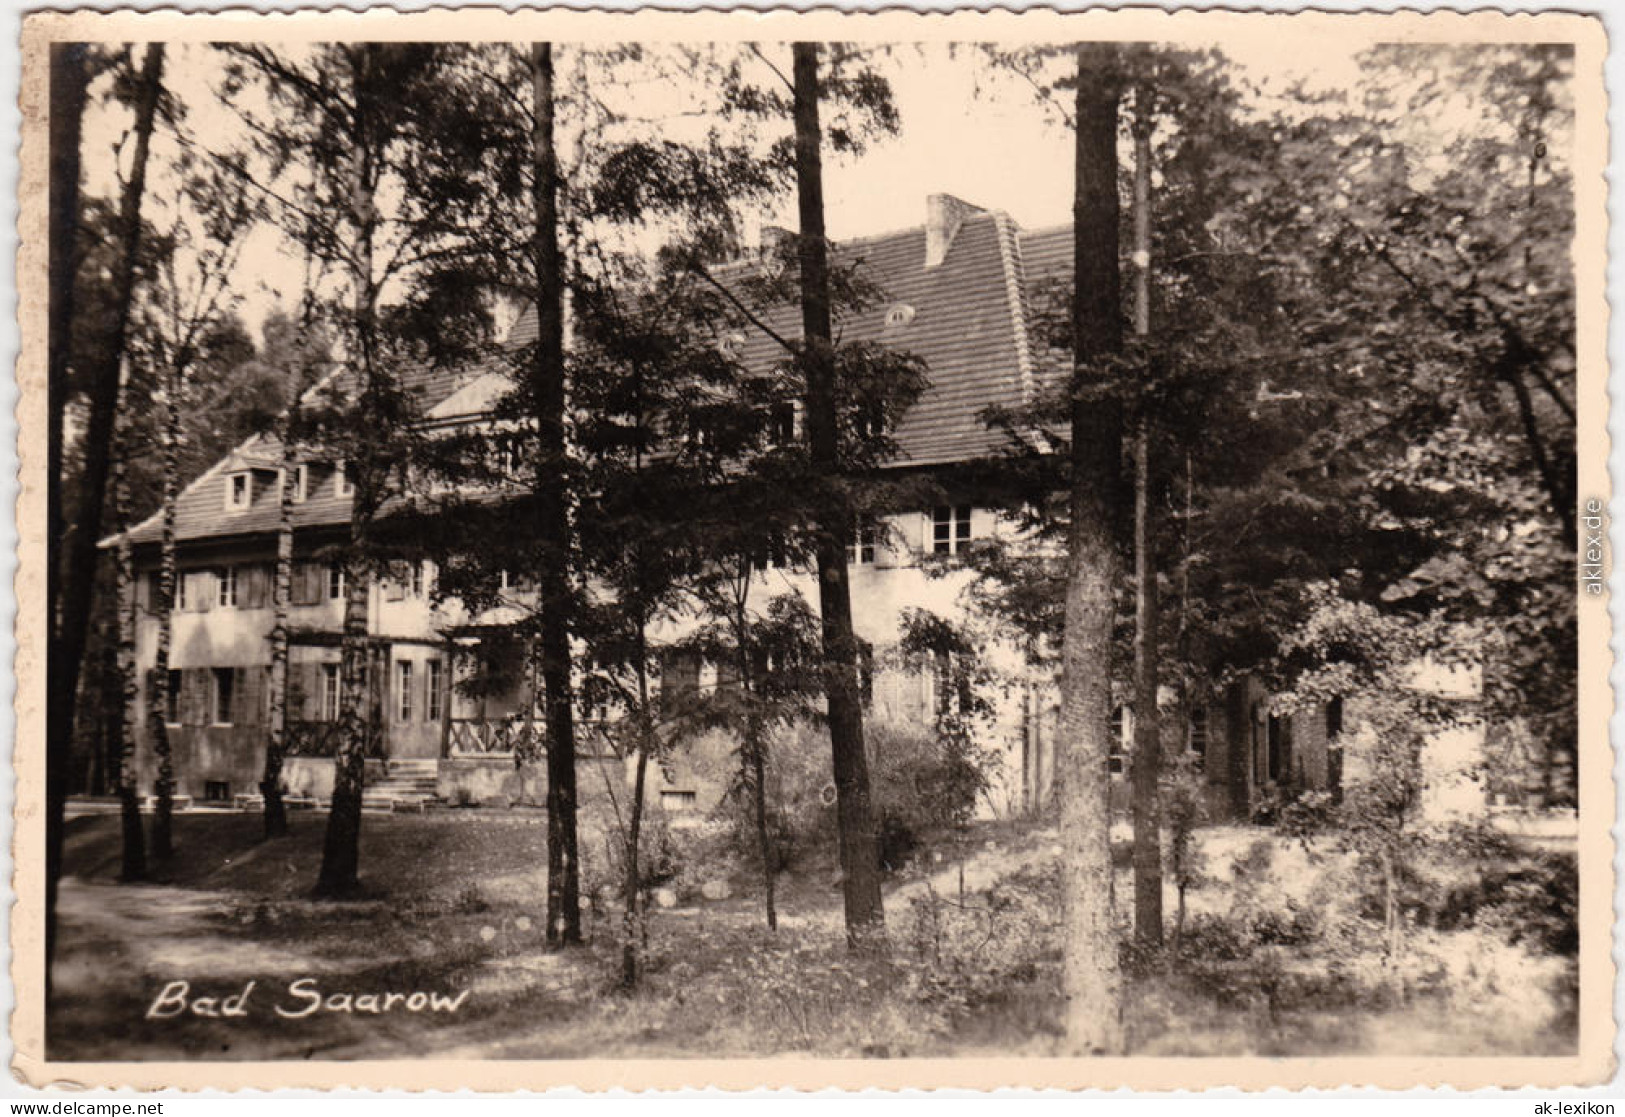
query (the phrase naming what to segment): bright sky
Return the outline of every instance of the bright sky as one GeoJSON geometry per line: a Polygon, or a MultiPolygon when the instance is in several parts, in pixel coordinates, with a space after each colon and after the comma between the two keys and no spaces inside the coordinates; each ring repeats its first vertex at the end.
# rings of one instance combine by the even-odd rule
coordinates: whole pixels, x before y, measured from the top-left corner
{"type": "MultiPolygon", "coordinates": [[[[936,47],[899,49],[886,62],[902,124],[900,136],[871,145],[859,159],[828,159],[826,166],[826,220],[832,238],[842,239],[921,224],[928,193],[947,192],[984,207],[1008,211],[1024,228],[1059,224],[1070,220],[1071,160],[1070,140],[1053,111],[1039,105],[1029,84],[992,70],[978,51],[936,47]]],[[[1298,78],[1324,88],[1347,88],[1355,74],[1354,55],[1368,44],[1320,37],[1293,41],[1291,24],[1281,25],[1282,34],[1225,45],[1245,79],[1277,89],[1298,78]]],[[[301,270],[297,256],[284,250],[277,232],[265,227],[250,237],[234,288],[240,299],[239,311],[256,332],[272,307],[296,303],[301,270]]],[[[203,141],[219,149],[230,145],[235,128],[232,116],[209,102],[218,57],[194,45],[171,49],[166,79],[192,110],[189,125],[203,141]]],[[[101,119],[86,119],[86,183],[92,191],[112,193],[112,145],[128,116],[104,111],[101,119]]],[[[153,178],[145,216],[162,226],[174,219],[173,182],[153,178]]],[[[771,220],[787,227],[795,226],[794,200],[788,197],[771,220]]]]}

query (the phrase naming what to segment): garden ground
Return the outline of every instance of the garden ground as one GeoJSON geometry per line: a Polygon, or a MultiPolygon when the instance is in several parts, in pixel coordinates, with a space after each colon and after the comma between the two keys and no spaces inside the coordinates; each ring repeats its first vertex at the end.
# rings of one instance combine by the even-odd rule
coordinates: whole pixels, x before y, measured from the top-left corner
{"type": "MultiPolygon", "coordinates": [[[[49,1057],[56,1060],[695,1057],[795,1054],[884,1057],[1056,1053],[1060,1016],[1054,828],[1042,822],[987,823],[923,846],[914,869],[893,875],[886,891],[891,960],[855,961],[844,952],[837,874],[828,859],[808,858],[780,878],[780,931],[766,931],[752,873],[742,864],[710,878],[728,881],[730,898],[704,901],[690,871],[669,883],[676,906],[650,912],[646,978],[634,993],[618,991],[617,913],[595,906],[585,948],[552,954],[544,948],[545,814],[518,808],[368,817],[363,829],[364,896],[344,903],[310,900],[326,816],[295,815],[289,837],[264,843],[258,815],[197,812],[176,816],[178,857],[146,884],[118,884],[118,818],[92,815],[71,821],[59,912],[59,962],[48,1026],[49,1057]],[[177,981],[236,1016],[148,1015],[156,1000],[177,981]],[[453,1012],[406,999],[412,992],[462,998],[453,1012]],[[311,990],[352,998],[290,1019],[312,1006],[311,990]],[[246,1004],[223,1003],[253,981],[246,1004]]],[[[1205,869],[1178,940],[1149,955],[1125,949],[1129,987],[1124,1020],[1136,1055],[1557,1055],[1575,1049],[1572,856],[1493,843],[1416,877],[1402,957],[1387,959],[1352,857],[1248,827],[1214,827],[1200,835],[1205,869]]],[[[1117,896],[1131,896],[1124,848],[1117,896]]]]}

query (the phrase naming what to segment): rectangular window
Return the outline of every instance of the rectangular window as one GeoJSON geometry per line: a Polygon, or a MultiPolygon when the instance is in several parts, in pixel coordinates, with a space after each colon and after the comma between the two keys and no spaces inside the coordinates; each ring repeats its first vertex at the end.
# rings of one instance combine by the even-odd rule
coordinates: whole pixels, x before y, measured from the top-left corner
{"type": "Polygon", "coordinates": [[[933,552],[940,554],[958,554],[971,539],[971,505],[936,506],[933,516],[933,552]]]}
{"type": "Polygon", "coordinates": [[[205,780],[204,800],[211,802],[227,802],[231,801],[230,785],[228,781],[205,780]]]}
{"type": "Polygon", "coordinates": [[[339,497],[348,497],[353,495],[353,487],[347,475],[346,462],[340,461],[334,465],[334,487],[335,495],[339,497]]]}
{"type": "Polygon", "coordinates": [[[175,611],[185,611],[188,607],[188,595],[187,591],[189,578],[185,572],[177,571],[175,577],[175,611]]]}
{"type": "Polygon", "coordinates": [[[1188,750],[1204,760],[1207,754],[1208,742],[1208,712],[1205,706],[1197,705],[1190,711],[1188,750]]]}
{"type": "Polygon", "coordinates": [[[426,585],[425,562],[420,560],[412,564],[410,572],[410,592],[412,597],[419,598],[424,596],[426,585]]]}
{"type": "Polygon", "coordinates": [[[1133,734],[1133,721],[1132,712],[1127,705],[1120,705],[1113,709],[1108,760],[1109,772],[1114,775],[1121,774],[1125,771],[1127,757],[1132,746],[1133,734]]]}
{"type": "Polygon", "coordinates": [[[428,659],[426,663],[426,719],[431,722],[439,722],[442,716],[442,689],[443,685],[442,664],[439,659],[428,659]]]}
{"type": "Polygon", "coordinates": [[[301,464],[295,468],[294,481],[291,497],[291,502],[296,504],[305,502],[308,496],[309,476],[309,465],[301,464]]]}
{"type": "Polygon", "coordinates": [[[339,719],[341,703],[341,672],[340,665],[335,663],[322,664],[321,721],[334,722],[339,719]]]}
{"type": "Polygon", "coordinates": [[[675,811],[686,811],[695,809],[697,799],[697,792],[690,790],[663,789],[660,793],[661,804],[665,809],[675,811]]]}
{"type": "Polygon", "coordinates": [[[874,564],[876,552],[876,528],[871,524],[864,524],[857,528],[852,541],[847,545],[847,559],[849,564],[858,565],[874,564]]]}
{"type": "Polygon", "coordinates": [[[328,599],[333,600],[342,600],[346,595],[347,584],[345,571],[342,564],[335,563],[328,566],[328,599]]]}
{"type": "Polygon", "coordinates": [[[238,603],[238,589],[237,568],[233,566],[217,567],[215,573],[218,605],[223,608],[234,608],[238,603]]]}
{"type": "Polygon", "coordinates": [[[397,661],[397,700],[398,720],[402,722],[410,722],[413,716],[412,697],[413,665],[411,661],[397,661]]]}
{"type": "Polygon", "coordinates": [[[251,476],[246,471],[227,475],[226,506],[228,511],[239,511],[247,508],[251,501],[251,476]]]}
{"type": "Polygon", "coordinates": [[[772,446],[781,448],[792,446],[796,439],[796,408],[794,402],[782,401],[772,405],[769,413],[768,424],[769,441],[772,446]]]}
{"type": "Polygon", "coordinates": [[[167,726],[179,726],[181,722],[181,701],[182,671],[170,668],[167,673],[167,687],[165,697],[164,719],[167,726]]]}
{"type": "Polygon", "coordinates": [[[229,726],[233,724],[234,682],[234,671],[230,668],[214,668],[211,673],[212,677],[211,708],[211,723],[216,726],[229,726]]]}

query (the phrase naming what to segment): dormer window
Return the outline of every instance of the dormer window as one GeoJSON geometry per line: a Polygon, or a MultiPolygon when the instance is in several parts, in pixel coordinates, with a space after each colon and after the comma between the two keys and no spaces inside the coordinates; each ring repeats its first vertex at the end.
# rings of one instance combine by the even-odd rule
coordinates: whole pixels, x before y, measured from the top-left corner
{"type": "Polygon", "coordinates": [[[226,511],[240,511],[249,508],[252,498],[252,485],[250,472],[244,471],[226,475],[226,511]]]}
{"type": "Polygon", "coordinates": [[[746,341],[745,335],[739,331],[730,332],[718,339],[717,348],[723,356],[732,359],[738,359],[744,352],[746,341]]]}
{"type": "Polygon", "coordinates": [[[884,321],[887,328],[900,328],[906,326],[912,322],[916,313],[914,306],[904,303],[896,303],[887,310],[884,321]]]}
{"type": "Polygon", "coordinates": [[[347,475],[346,462],[340,461],[334,466],[334,487],[335,495],[339,497],[349,497],[353,495],[353,485],[347,475]]]}

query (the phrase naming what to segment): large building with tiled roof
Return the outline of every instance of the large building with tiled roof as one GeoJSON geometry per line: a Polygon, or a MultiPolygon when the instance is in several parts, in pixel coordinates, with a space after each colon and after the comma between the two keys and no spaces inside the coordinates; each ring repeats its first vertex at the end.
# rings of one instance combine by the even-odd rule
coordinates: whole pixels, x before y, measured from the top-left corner
{"type": "MultiPolygon", "coordinates": [[[[925,554],[955,553],[972,540],[1015,529],[971,488],[957,488],[958,466],[998,459],[1007,449],[1007,433],[990,429],[983,415],[991,405],[1016,410],[1056,371],[1033,347],[1029,299],[1041,283],[1064,281],[1070,274],[1070,228],[1024,232],[1006,215],[936,194],[922,226],[840,244],[836,259],[859,270],[884,296],[839,323],[843,339],[882,342],[920,358],[929,384],[901,419],[889,468],[933,471],[945,503],[889,516],[885,530],[853,541],[848,554],[857,633],[883,664],[908,607],[950,615],[959,608],[965,577],[928,577],[918,560],[925,554]]],[[[195,798],[230,800],[255,790],[263,764],[269,683],[270,584],[278,511],[279,446],[267,435],[251,439],[186,487],[176,507],[180,585],[173,622],[168,719],[180,789],[195,798]]],[[[540,798],[539,773],[514,762],[514,747],[540,732],[534,679],[520,680],[509,694],[470,699],[455,688],[462,640],[503,616],[470,616],[455,601],[431,602],[432,564],[420,562],[402,576],[371,587],[369,691],[376,761],[389,760],[389,789],[402,790],[402,773],[449,798],[500,792],[510,798],[540,798]]],[[[330,789],[339,695],[338,660],[345,586],[332,555],[346,533],[351,495],[341,463],[310,459],[298,465],[293,512],[295,561],[290,616],[288,785],[319,799],[330,789]]],[[[1003,712],[993,744],[1007,758],[992,797],[1001,811],[1032,807],[1046,799],[1052,780],[1054,679],[1030,673],[1003,712]]],[[[429,423],[476,420],[507,388],[503,375],[488,369],[452,373],[419,368],[404,377],[429,423]]],[[[930,672],[877,668],[869,685],[871,719],[930,724],[934,700],[930,672]]],[[[156,569],[161,526],[156,516],[132,530],[138,570],[140,701],[144,702],[156,657],[156,569]]],[[[703,804],[721,790],[697,788],[680,763],[668,770],[660,794],[674,804],[703,804]]],[[[780,354],[767,334],[751,329],[730,340],[746,365],[771,366],[780,354]]],[[[815,591],[807,572],[770,567],[761,571],[765,593],[815,591]]],[[[794,306],[767,312],[765,325],[783,337],[799,337],[800,321],[794,306]]],[[[534,318],[526,316],[509,337],[516,345],[534,335],[534,318]]],[[[140,765],[148,787],[154,767],[143,739],[140,765]]],[[[1012,651],[1005,665],[1019,676],[1026,667],[1012,651]]]]}

